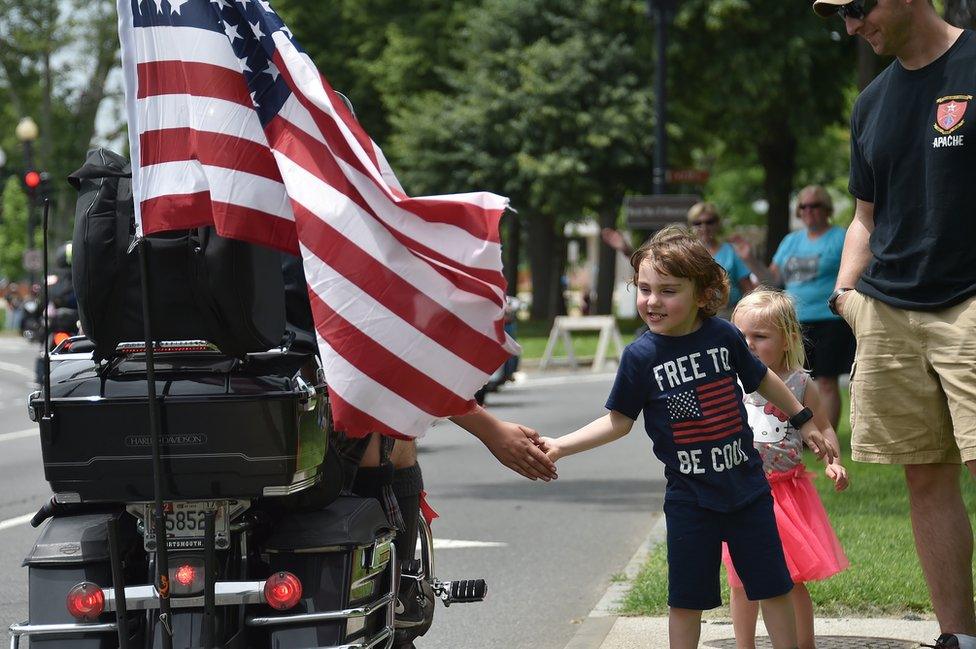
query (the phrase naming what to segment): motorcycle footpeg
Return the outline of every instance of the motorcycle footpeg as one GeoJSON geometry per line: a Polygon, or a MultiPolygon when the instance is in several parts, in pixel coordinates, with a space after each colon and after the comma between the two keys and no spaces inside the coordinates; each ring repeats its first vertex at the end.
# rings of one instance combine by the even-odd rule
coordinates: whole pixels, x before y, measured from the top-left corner
{"type": "Polygon", "coordinates": [[[440,582],[435,590],[442,600],[448,606],[453,603],[470,603],[483,601],[487,595],[488,587],[485,579],[470,579],[468,580],[458,580],[447,582],[440,582]]]}

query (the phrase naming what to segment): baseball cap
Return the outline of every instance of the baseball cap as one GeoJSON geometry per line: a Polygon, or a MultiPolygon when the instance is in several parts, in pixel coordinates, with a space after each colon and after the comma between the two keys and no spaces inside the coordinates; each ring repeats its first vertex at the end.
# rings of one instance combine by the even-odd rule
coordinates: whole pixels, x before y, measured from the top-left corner
{"type": "Polygon", "coordinates": [[[839,7],[850,3],[853,0],[815,0],[813,7],[814,11],[821,17],[829,17],[835,14],[839,7]]]}

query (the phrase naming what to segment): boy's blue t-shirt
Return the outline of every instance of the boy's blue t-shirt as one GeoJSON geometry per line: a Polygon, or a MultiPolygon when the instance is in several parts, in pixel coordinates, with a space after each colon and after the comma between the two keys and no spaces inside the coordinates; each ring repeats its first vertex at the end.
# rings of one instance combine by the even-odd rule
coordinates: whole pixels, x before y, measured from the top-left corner
{"type": "Polygon", "coordinates": [[[739,284],[742,279],[750,275],[749,269],[741,259],[735,252],[734,248],[730,243],[724,242],[713,255],[715,260],[726,272],[730,281],[730,292],[727,305],[731,310],[743,296],[739,284]]]}
{"type": "Polygon", "coordinates": [[[806,229],[790,233],[781,242],[772,260],[779,267],[786,291],[795,298],[798,318],[801,322],[839,319],[828,309],[827,300],[835,287],[846,231],[839,226],[833,226],[816,239],[809,239],[806,229]]]}
{"type": "Polygon", "coordinates": [[[765,377],[767,369],[749,350],[742,335],[732,324],[717,317],[705,318],[698,331],[682,336],[666,336],[647,332],[625,348],[606,407],[634,419],[643,411],[645,428],[652,441],[655,455],[664,463],[667,482],[665,500],[691,502],[708,509],[724,512],[738,510],[769,490],[761,459],[754,445],[744,406],[742,389],[753,393],[765,377]]]}

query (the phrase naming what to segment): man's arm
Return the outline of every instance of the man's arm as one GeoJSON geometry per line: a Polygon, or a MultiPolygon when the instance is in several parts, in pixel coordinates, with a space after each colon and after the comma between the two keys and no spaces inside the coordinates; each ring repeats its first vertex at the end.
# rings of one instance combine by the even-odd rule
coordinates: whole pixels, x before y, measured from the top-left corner
{"type": "MultiPolygon", "coordinates": [[[[874,204],[857,199],[856,204],[854,218],[846,233],[839,272],[837,277],[836,288],[853,288],[870,261],[872,257],[869,245],[870,237],[874,229],[874,204]]],[[[837,300],[836,305],[838,312],[843,313],[843,304],[847,296],[842,294],[837,300]]]]}
{"type": "Polygon", "coordinates": [[[557,478],[555,465],[547,456],[543,449],[538,446],[540,438],[536,430],[514,423],[500,420],[479,406],[469,414],[452,417],[452,421],[478,438],[504,466],[532,480],[541,479],[548,482],[557,478]]]}

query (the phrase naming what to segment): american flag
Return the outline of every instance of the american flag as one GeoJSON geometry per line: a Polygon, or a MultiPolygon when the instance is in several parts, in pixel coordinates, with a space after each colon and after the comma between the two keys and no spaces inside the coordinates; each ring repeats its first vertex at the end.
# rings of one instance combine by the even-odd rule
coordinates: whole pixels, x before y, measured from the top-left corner
{"type": "Polygon", "coordinates": [[[723,378],[676,393],[667,397],[667,408],[675,444],[689,444],[720,439],[741,432],[746,424],[742,418],[740,410],[740,400],[736,392],[734,380],[730,377],[723,378]]]}
{"type": "Polygon", "coordinates": [[[118,7],[138,232],[151,233],[213,224],[221,235],[267,245],[302,256],[337,428],[356,436],[375,431],[394,436],[420,436],[436,418],[468,413],[473,407],[472,395],[518,346],[503,330],[505,283],[502,272],[498,224],[508,200],[485,192],[417,198],[406,195],[383,155],[300,47],[267,0],[119,0],[118,7]]]}

